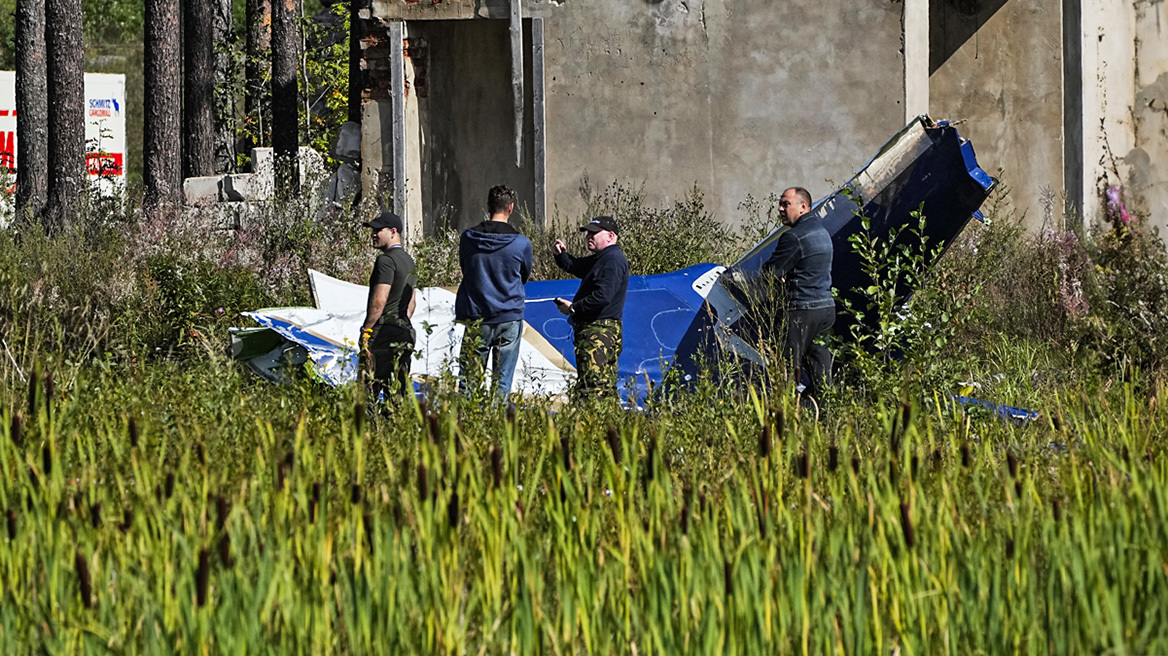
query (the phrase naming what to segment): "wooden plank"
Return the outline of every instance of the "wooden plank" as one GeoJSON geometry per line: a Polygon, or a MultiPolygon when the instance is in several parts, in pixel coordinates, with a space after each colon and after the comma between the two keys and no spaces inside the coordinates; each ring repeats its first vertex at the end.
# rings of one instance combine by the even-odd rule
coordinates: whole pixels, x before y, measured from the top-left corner
{"type": "Polygon", "coordinates": [[[521,0],[511,0],[510,29],[510,46],[512,62],[511,66],[513,95],[514,134],[516,153],[516,164],[517,168],[523,168],[524,95],[523,44],[523,30],[521,0]]]}
{"type": "Polygon", "coordinates": [[[402,217],[403,224],[408,225],[405,200],[406,190],[406,141],[404,55],[404,22],[394,22],[389,25],[391,72],[391,85],[393,156],[393,211],[402,217]]]}
{"type": "Polygon", "coordinates": [[[531,18],[532,51],[533,137],[534,160],[533,165],[534,190],[533,209],[535,222],[542,227],[547,228],[546,167],[545,96],[544,43],[543,18],[531,18]]]}

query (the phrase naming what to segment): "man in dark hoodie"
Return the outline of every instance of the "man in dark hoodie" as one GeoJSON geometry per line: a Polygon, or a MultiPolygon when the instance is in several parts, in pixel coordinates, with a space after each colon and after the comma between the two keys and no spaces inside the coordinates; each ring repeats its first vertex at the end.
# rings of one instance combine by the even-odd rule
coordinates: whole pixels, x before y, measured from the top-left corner
{"type": "Polygon", "coordinates": [[[617,242],[618,228],[614,218],[600,215],[579,229],[587,234],[587,247],[594,255],[578,258],[569,254],[561,239],[554,242],[555,260],[560,269],[582,279],[574,300],[555,299],[559,310],[568,317],[574,328],[577,373],[576,396],[580,398],[616,396],[617,365],[622,349],[622,317],[629,279],[629,264],[617,242]]]}
{"type": "Polygon", "coordinates": [[[464,385],[478,386],[481,382],[489,355],[492,361],[493,377],[497,397],[504,400],[511,389],[522,336],[525,298],[524,288],[533,266],[533,255],[531,242],[509,223],[516,199],[515,190],[501,185],[490,189],[488,195],[489,219],[462,232],[459,246],[459,257],[463,278],[456,295],[455,310],[456,320],[467,325],[458,361],[464,385]]]}

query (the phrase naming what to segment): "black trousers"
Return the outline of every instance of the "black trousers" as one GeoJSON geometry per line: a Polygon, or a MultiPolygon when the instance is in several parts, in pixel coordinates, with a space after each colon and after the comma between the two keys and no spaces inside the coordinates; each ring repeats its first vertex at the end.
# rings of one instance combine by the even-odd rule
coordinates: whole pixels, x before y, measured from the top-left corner
{"type": "Polygon", "coordinates": [[[797,384],[803,380],[805,374],[808,382],[804,394],[819,400],[825,387],[831,385],[833,356],[827,348],[815,343],[816,337],[829,334],[834,324],[836,315],[834,306],[826,308],[810,310],[789,310],[786,314],[786,338],[784,346],[784,354],[790,366],[794,367],[794,379],[797,384]]]}

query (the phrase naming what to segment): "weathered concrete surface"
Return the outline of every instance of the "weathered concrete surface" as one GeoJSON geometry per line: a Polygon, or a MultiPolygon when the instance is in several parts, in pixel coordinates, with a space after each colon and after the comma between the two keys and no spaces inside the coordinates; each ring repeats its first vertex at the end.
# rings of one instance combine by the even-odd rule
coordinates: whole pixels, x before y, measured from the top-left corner
{"type": "Polygon", "coordinates": [[[578,190],[586,177],[595,189],[615,180],[628,184],[643,183],[651,201],[666,202],[684,194],[696,182],[706,193],[708,207],[724,220],[739,220],[738,204],[749,194],[760,196],[798,183],[818,196],[850,177],[903,122],[904,66],[901,51],[901,3],[868,0],[856,3],[773,2],[768,0],[571,0],[545,10],[548,198],[552,213],[572,217],[586,207],[578,190]]]}
{"type": "Polygon", "coordinates": [[[1089,224],[1101,222],[1105,216],[1104,192],[1110,186],[1121,185],[1129,210],[1147,218],[1152,225],[1168,229],[1168,5],[1160,0],[1083,0],[1083,78],[1084,174],[1082,194],[1085,217],[1089,224]]]}
{"type": "Polygon", "coordinates": [[[934,0],[930,4],[932,68],[930,79],[930,109],[933,117],[969,120],[960,128],[962,136],[972,140],[985,168],[992,174],[1000,166],[1002,180],[1012,191],[1007,201],[1031,229],[1047,226],[1061,227],[1063,178],[1062,129],[1062,40],[1060,3],[1047,0],[934,0]]]}

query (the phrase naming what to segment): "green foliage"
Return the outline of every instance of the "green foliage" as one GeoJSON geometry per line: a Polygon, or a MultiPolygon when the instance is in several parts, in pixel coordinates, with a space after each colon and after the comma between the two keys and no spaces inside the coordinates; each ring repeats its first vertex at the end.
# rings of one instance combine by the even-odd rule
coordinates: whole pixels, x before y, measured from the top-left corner
{"type": "Polygon", "coordinates": [[[1162,370],[1168,363],[1168,255],[1157,231],[1141,229],[1139,225],[1117,224],[1092,242],[1090,254],[1095,266],[1099,300],[1092,307],[1091,325],[1093,336],[1106,362],[1121,366],[1134,366],[1151,370],[1162,370]]]}

